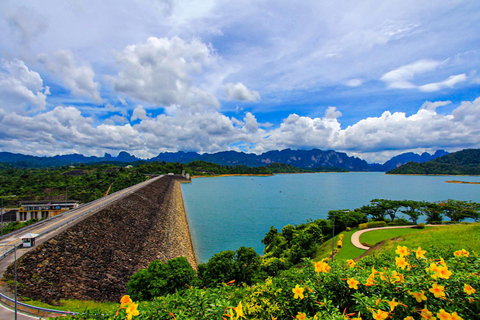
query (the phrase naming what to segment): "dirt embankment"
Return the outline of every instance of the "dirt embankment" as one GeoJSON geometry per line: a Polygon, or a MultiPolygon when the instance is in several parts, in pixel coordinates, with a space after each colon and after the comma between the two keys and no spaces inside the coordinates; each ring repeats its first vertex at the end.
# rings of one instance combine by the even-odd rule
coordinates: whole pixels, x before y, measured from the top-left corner
{"type": "MultiPolygon", "coordinates": [[[[24,255],[19,261],[18,268],[19,295],[51,303],[62,298],[103,301],[117,301],[125,292],[130,276],[138,270],[145,267],[152,261],[156,259],[164,261],[184,255],[196,269],[196,263],[185,213],[179,183],[174,176],[166,176],[136,192],[72,227],[63,233],[24,255]]],[[[6,273],[12,279],[14,266],[10,266],[6,273]]]]}

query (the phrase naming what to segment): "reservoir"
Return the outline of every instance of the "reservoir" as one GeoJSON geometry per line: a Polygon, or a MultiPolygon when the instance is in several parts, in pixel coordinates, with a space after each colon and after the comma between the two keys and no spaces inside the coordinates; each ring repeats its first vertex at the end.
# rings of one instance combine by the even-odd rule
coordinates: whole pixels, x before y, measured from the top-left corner
{"type": "Polygon", "coordinates": [[[280,231],[287,224],[299,224],[311,219],[326,219],[328,211],[340,209],[354,209],[369,204],[371,199],[413,200],[434,202],[450,199],[480,202],[480,184],[445,183],[450,180],[459,180],[469,182],[480,182],[480,176],[430,176],[388,175],[376,172],[367,173],[361,172],[346,173],[281,174],[272,176],[234,176],[192,179],[192,183],[182,184],[182,192],[194,248],[198,262],[206,262],[215,253],[225,250],[236,250],[241,246],[252,247],[262,256],[264,247],[261,241],[272,225],[280,231]]]}

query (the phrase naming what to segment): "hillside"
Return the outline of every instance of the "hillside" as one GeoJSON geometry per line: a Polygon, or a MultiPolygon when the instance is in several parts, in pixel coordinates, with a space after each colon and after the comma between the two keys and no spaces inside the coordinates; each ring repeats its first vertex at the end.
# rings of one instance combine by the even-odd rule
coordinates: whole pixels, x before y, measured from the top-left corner
{"type": "Polygon", "coordinates": [[[375,163],[370,165],[372,171],[377,171],[386,172],[394,169],[410,162],[421,163],[427,162],[432,160],[443,156],[449,154],[449,153],[444,150],[438,150],[433,154],[425,152],[420,155],[412,152],[404,153],[398,155],[393,157],[387,161],[383,164],[379,164],[375,163]]]}
{"type": "Polygon", "coordinates": [[[456,175],[480,175],[480,149],[467,149],[449,154],[425,163],[418,163],[410,162],[393,170],[387,172],[387,174],[433,174],[456,175]]]}

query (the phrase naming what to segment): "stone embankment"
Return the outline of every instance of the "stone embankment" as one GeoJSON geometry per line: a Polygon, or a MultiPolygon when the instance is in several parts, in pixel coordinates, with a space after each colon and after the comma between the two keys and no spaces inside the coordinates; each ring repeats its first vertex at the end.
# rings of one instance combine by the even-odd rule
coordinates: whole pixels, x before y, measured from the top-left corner
{"type": "MultiPolygon", "coordinates": [[[[147,267],[150,262],[156,259],[164,262],[175,257],[185,256],[195,269],[196,263],[185,213],[178,177],[166,176],[134,193],[73,226],[63,233],[25,254],[18,262],[19,295],[50,303],[64,299],[72,299],[106,301],[117,301],[126,292],[126,284],[133,273],[142,268],[147,267]]],[[[6,272],[6,277],[13,278],[13,265],[6,272]]]]}

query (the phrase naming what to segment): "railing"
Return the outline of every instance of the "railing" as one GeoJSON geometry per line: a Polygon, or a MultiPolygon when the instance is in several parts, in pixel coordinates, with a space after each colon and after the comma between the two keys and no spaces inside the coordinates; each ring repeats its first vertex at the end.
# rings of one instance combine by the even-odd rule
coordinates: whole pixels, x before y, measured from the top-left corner
{"type": "MultiPolygon", "coordinates": [[[[49,314],[70,315],[74,315],[79,314],[76,312],[66,311],[51,309],[34,306],[30,305],[17,301],[17,305],[24,308],[28,312],[32,314],[39,315],[40,315],[41,312],[45,314],[49,314]]],[[[6,304],[10,305],[15,303],[15,300],[1,293],[0,294],[0,301],[1,301],[6,304]]]]}

